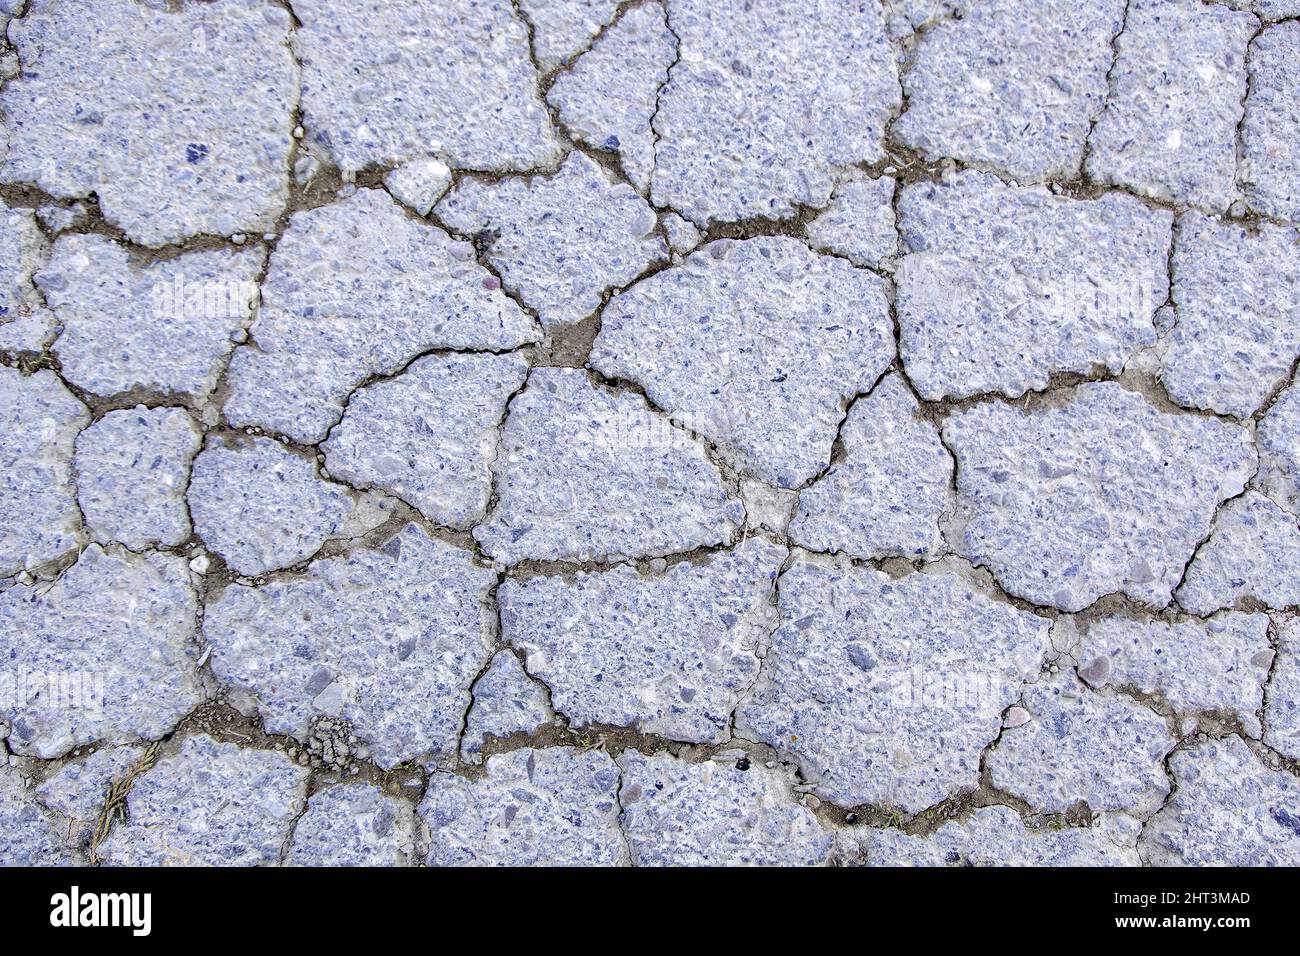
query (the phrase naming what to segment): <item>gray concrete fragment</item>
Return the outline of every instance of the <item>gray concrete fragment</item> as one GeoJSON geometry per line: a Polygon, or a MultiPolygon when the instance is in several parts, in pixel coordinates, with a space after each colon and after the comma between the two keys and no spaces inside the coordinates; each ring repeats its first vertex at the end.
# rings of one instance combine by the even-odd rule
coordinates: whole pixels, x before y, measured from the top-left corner
{"type": "Polygon", "coordinates": [[[430,158],[411,160],[387,174],[384,179],[385,187],[393,197],[421,216],[426,216],[452,183],[452,175],[450,169],[440,161],[430,158]]]}
{"type": "Polygon", "coordinates": [[[410,804],[386,795],[371,784],[349,783],[329,787],[310,796],[306,811],[297,822],[285,863],[292,866],[335,866],[366,867],[410,865],[413,858],[415,839],[414,816],[410,804]]]}
{"type": "Polygon", "coordinates": [[[119,541],[135,551],[152,545],[177,546],[190,536],[190,522],[185,498],[191,463],[200,446],[203,434],[185,409],[175,407],[151,409],[139,406],[108,413],[77,436],[76,463],[78,500],[90,531],[100,542],[119,541]]]}
{"type": "Polygon", "coordinates": [[[245,749],[201,735],[187,738],[177,754],[160,759],[150,771],[136,778],[127,801],[127,820],[118,823],[98,852],[109,865],[142,866],[248,866],[277,864],[291,825],[305,803],[307,772],[276,751],[245,749]]]}
{"type": "MultiPolygon", "coordinates": [[[[1300,137],[1300,23],[1293,20],[1266,28],[1251,43],[1248,60],[1250,84],[1241,131],[1242,155],[1240,176],[1247,201],[1255,211],[1281,219],[1300,222],[1300,163],[1295,146],[1300,137]]],[[[1300,3],[1292,3],[1292,16],[1300,15],[1300,3]]]]}
{"type": "Polygon", "coordinates": [[[956,456],[960,519],[948,539],[975,563],[988,566],[1011,594],[1068,611],[1079,611],[1103,595],[1120,591],[1155,608],[1166,605],[1197,545],[1209,533],[1214,512],[1221,502],[1241,492],[1257,461],[1248,430],[1207,416],[1176,415],[1156,410],[1139,395],[1111,382],[1080,385],[1064,402],[1029,412],[998,402],[984,403],[949,416],[942,433],[956,456]]]}
{"type": "Polygon", "coordinates": [[[340,424],[334,427],[322,446],[330,475],[356,486],[380,488],[405,500],[434,522],[463,529],[482,517],[488,504],[491,487],[491,466],[497,452],[498,430],[509,398],[524,384],[529,364],[518,356],[433,354],[413,363],[399,376],[363,387],[352,395],[340,424]]]}
{"type": "Polygon", "coordinates": [[[984,173],[966,172],[947,182],[916,184],[902,189],[898,212],[904,252],[896,274],[902,357],[908,373],[923,398],[964,397],[995,390],[1011,397],[1046,387],[1053,372],[1091,372],[1098,365],[1118,373],[1136,349],[1156,342],[1153,314],[1168,292],[1167,262],[1172,216],[1125,195],[1109,193],[1090,201],[1057,196],[1041,187],[1013,188],[984,173]]]}
{"type": "Polygon", "coordinates": [[[945,549],[940,530],[940,519],[955,508],[951,487],[953,462],[933,424],[921,417],[919,404],[899,375],[889,373],[876,386],[871,393],[855,402],[840,432],[845,458],[800,494],[798,512],[790,526],[791,540],[815,551],[840,551],[862,558],[906,557],[910,559],[935,557],[945,549]]]}
{"type": "Polygon", "coordinates": [[[0,578],[62,557],[77,545],[81,519],[77,509],[72,464],[76,435],[89,421],[89,412],[48,369],[26,376],[8,366],[0,366],[0,578]]]}
{"type": "Polygon", "coordinates": [[[1118,694],[1097,692],[1086,687],[1070,669],[1025,686],[1022,702],[1033,718],[1022,726],[1006,729],[995,748],[988,754],[987,765],[994,786],[1026,800],[1038,812],[1065,812],[1082,800],[1093,811],[1131,811],[1140,815],[1153,813],[1170,790],[1162,762],[1176,742],[1169,737],[1163,718],[1142,705],[1118,694]]]}
{"type": "Polygon", "coordinates": [[[0,351],[38,351],[52,339],[48,312],[44,308],[31,279],[47,255],[47,244],[31,210],[11,207],[0,200],[0,351]]]}
{"type": "Polygon", "coordinates": [[[327,539],[338,533],[355,506],[346,489],[319,479],[315,462],[269,438],[233,436],[213,439],[195,459],[187,498],[196,531],[211,551],[220,555],[238,574],[255,575],[301,563],[312,556],[327,539]]]}
{"type": "Polygon", "coordinates": [[[295,0],[293,10],[300,24],[294,31],[293,46],[302,64],[302,112],[308,135],[326,149],[346,175],[370,166],[392,166],[436,155],[455,168],[527,170],[558,159],[559,146],[537,91],[537,75],[528,55],[528,31],[507,0],[360,0],[342,5],[332,0],[295,0]]]}
{"type": "Polygon", "coordinates": [[[10,148],[0,172],[5,183],[33,183],[60,199],[95,195],[106,219],[122,228],[131,240],[152,246],[179,242],[193,235],[268,231],[287,202],[292,112],[298,100],[298,71],[288,46],[291,17],[286,9],[263,0],[186,1],[166,10],[127,0],[99,0],[91,6],[54,0],[39,0],[11,25],[9,34],[24,68],[0,93],[10,148]]]}
{"type": "Polygon", "coordinates": [[[520,750],[488,757],[483,777],[473,780],[445,773],[434,773],[418,811],[429,833],[427,863],[431,866],[485,865],[490,866],[608,866],[626,862],[626,847],[618,826],[619,767],[601,750],[548,749],[520,750]]]}
{"type": "Polygon", "coordinates": [[[744,751],[733,751],[699,763],[689,763],[662,752],[648,757],[630,750],[621,759],[623,769],[620,799],[623,829],[627,835],[633,866],[805,866],[826,863],[833,839],[810,810],[796,801],[793,774],[783,769],[769,769],[750,760],[744,751]]]}
{"type": "Polygon", "coordinates": [[[36,274],[36,282],[64,330],[53,347],[68,381],[102,397],[139,390],[203,399],[213,390],[231,349],[233,336],[248,325],[258,301],[257,279],[266,255],[260,244],[241,249],[199,250],[139,265],[125,246],[97,234],[66,234],[54,242],[49,263],[36,274]]]}
{"type": "Polygon", "coordinates": [[[656,404],[695,431],[715,441],[733,464],[775,484],[794,489],[824,469],[848,400],[872,387],[894,355],[885,283],[875,275],[836,258],[817,255],[792,237],[760,237],[740,242],[722,239],[697,251],[683,263],[648,278],[607,305],[589,363],[605,375],[637,381],[656,404]]]}
{"type": "Polygon", "coordinates": [[[787,553],[784,548],[753,538],[735,549],[692,562],[678,562],[661,575],[646,575],[625,564],[606,571],[579,574],[568,580],[560,576],[538,576],[523,582],[506,581],[498,592],[504,638],[527,654],[528,670],[551,688],[553,704],[574,728],[591,724],[625,726],[677,740],[721,744],[729,738],[731,713],[757,676],[777,616],[773,600],[774,581],[787,553]]]}
{"type": "Polygon", "coordinates": [[[74,863],[52,821],[36,801],[32,793],[25,787],[18,771],[7,766],[0,765],[0,838],[3,842],[3,850],[0,854],[0,867],[68,866],[74,863]]]}
{"type": "Polygon", "coordinates": [[[810,243],[814,248],[844,256],[860,266],[876,268],[897,252],[898,240],[892,203],[896,184],[892,177],[870,179],[864,174],[848,175],[835,186],[829,205],[807,224],[806,230],[810,243]]]}
{"type": "Polygon", "coordinates": [[[1260,421],[1256,433],[1256,441],[1259,451],[1258,485],[1275,503],[1300,516],[1300,390],[1293,381],[1281,394],[1260,421]]]}
{"type": "Polygon", "coordinates": [[[1268,618],[1262,614],[1226,613],[1205,621],[1189,620],[1174,623],[1110,616],[1091,624],[1075,656],[1079,663],[1078,676],[1095,688],[1113,687],[1158,696],[1178,712],[1215,712],[1237,720],[1257,739],[1262,731],[1258,715],[1263,706],[1263,684],[1268,680],[1273,654],[1268,637],[1268,618]]]}
{"type": "Polygon", "coordinates": [[[669,77],[669,68],[676,58],[676,39],[667,27],[663,6],[657,1],[629,8],[616,24],[609,28],[571,68],[558,76],[547,95],[548,102],[558,111],[559,119],[571,133],[591,147],[617,156],[628,177],[641,193],[648,190],[653,169],[655,142],[650,123],[657,106],[659,90],[669,77]]]}
{"type": "Polygon", "coordinates": [[[1146,824],[1140,843],[1142,853],[1152,865],[1300,866],[1300,782],[1284,771],[1266,769],[1239,737],[1233,736],[1204,742],[1173,754],[1169,764],[1178,786],[1168,804],[1146,824]]]}
{"type": "Polygon", "coordinates": [[[468,714],[460,750],[462,759],[478,763],[483,746],[492,738],[501,739],[515,733],[531,734],[541,727],[557,720],[545,689],[530,678],[513,652],[504,650],[497,653],[488,669],[472,687],[473,704],[468,714]]]}
{"type": "Polygon", "coordinates": [[[1300,760],[1300,620],[1288,620],[1278,628],[1277,654],[1267,691],[1263,740],[1270,747],[1293,760],[1300,760]]]}
{"type": "Polygon", "coordinates": [[[978,809],[966,820],[946,822],[930,837],[909,836],[893,829],[873,829],[853,833],[866,856],[865,863],[871,866],[1123,866],[1141,866],[1136,846],[1140,826],[1136,820],[1120,814],[1102,814],[1091,826],[1056,829],[1029,829],[1011,807],[989,806],[978,809]]]}
{"type": "Polygon", "coordinates": [[[396,373],[414,357],[432,349],[504,350],[541,338],[536,323],[500,290],[498,280],[475,262],[472,245],[454,240],[441,229],[416,220],[382,190],[361,189],[339,202],[295,214],[274,252],[262,290],[263,305],[252,331],[255,344],[239,348],[232,358],[229,377],[231,393],[224,410],[232,425],[264,425],[301,442],[318,442],[339,419],[348,395],[372,376],[396,373]]]}
{"type": "Polygon", "coordinates": [[[208,609],[203,633],[212,646],[211,665],[214,673],[260,714],[268,731],[307,739],[314,718],[323,715],[344,717],[383,768],[428,755],[436,761],[454,756],[474,677],[488,661],[495,622],[484,603],[496,575],[475,565],[471,553],[429,537],[415,525],[409,525],[379,550],[364,549],[314,562],[304,575],[254,587],[230,585],[208,609]]]}
{"type": "Polygon", "coordinates": [[[1039,672],[1048,644],[1048,621],[980,593],[960,571],[945,569],[911,573],[896,579],[872,568],[814,556],[800,556],[779,580],[781,621],[752,697],[735,713],[738,736],[762,741],[795,758],[818,794],[839,805],[885,804],[916,813],[978,783],[981,751],[998,736],[1003,711],[1018,699],[1022,683],[1039,672]]]}
{"type": "Polygon", "coordinates": [[[584,49],[604,26],[611,22],[619,5],[619,0],[519,0],[518,5],[532,28],[532,44],[534,53],[541,68],[547,72],[569,62],[572,56],[584,49]]]}
{"type": "Polygon", "coordinates": [[[466,178],[437,205],[437,215],[454,230],[485,239],[486,259],[501,273],[503,283],[539,314],[544,325],[580,321],[598,309],[607,291],[629,283],[651,264],[667,256],[667,247],[658,232],[655,212],[629,185],[613,180],[603,168],[582,153],[574,151],[554,175],[487,182],[466,178]]]}
{"type": "Polygon", "coordinates": [[[1207,542],[1199,548],[1177,593],[1178,604],[1197,614],[1209,614],[1219,609],[1236,607],[1243,599],[1253,599],[1277,609],[1300,605],[1300,524],[1295,516],[1279,507],[1264,495],[1252,490],[1225,505],[1217,514],[1213,530],[1207,542]]]}
{"type": "Polygon", "coordinates": [[[1247,90],[1245,62],[1247,45],[1259,24],[1253,15],[1199,0],[1129,0],[1124,30],[1116,42],[1118,51],[1107,105],[1092,132],[1086,171],[1094,180],[1128,187],[1152,198],[1193,205],[1209,211],[1225,211],[1235,198],[1237,131],[1247,90]]]}
{"type": "Polygon", "coordinates": [[[664,555],[728,541],[744,519],[741,503],[725,491],[717,471],[705,454],[703,444],[651,410],[640,396],[594,385],[583,371],[574,369],[535,368],[524,391],[513,400],[502,431],[500,449],[493,467],[498,501],[486,521],[473,529],[474,537],[494,559],[511,564],[527,558],[550,560],[616,560],[620,557],[664,555]]]}
{"type": "Polygon", "coordinates": [[[835,0],[815,0],[795,6],[770,0],[673,0],[668,9],[670,27],[680,39],[680,57],[660,95],[653,126],[657,136],[652,192],[656,204],[672,207],[699,224],[759,217],[788,218],[798,205],[823,207],[831,195],[834,168],[882,159],[885,125],[902,100],[895,65],[877,3],[846,7],[835,0]]]}
{"type": "Polygon", "coordinates": [[[93,544],[52,585],[15,586],[0,593],[0,633],[9,636],[0,676],[6,694],[0,694],[0,712],[13,728],[7,743],[13,752],[49,759],[93,741],[118,743],[160,738],[204,698],[195,666],[198,605],[183,558],[153,552],[137,555],[119,548],[107,550],[93,544]]]}
{"type": "Polygon", "coordinates": [[[1017,0],[988,0],[972,4],[964,18],[939,21],[920,36],[911,67],[902,75],[909,106],[893,128],[901,142],[918,149],[931,159],[950,157],[969,163],[1000,168],[1024,183],[1073,177],[1078,173],[1092,120],[1100,113],[1108,91],[1107,74],[1113,59],[1111,40],[1120,30],[1125,11],[1125,0],[1039,0],[1028,5],[1017,0]]]}
{"type": "Polygon", "coordinates": [[[87,848],[92,838],[111,786],[124,780],[143,755],[143,749],[137,745],[101,748],[80,761],[66,763],[53,772],[36,788],[35,793],[40,802],[64,821],[69,844],[77,848],[87,848]]]}
{"type": "Polygon", "coordinates": [[[1171,397],[1180,404],[1245,418],[1251,416],[1270,395],[1287,381],[1300,348],[1300,305],[1295,290],[1300,284],[1300,230],[1264,224],[1253,226],[1219,222],[1193,212],[1181,217],[1173,256],[1175,323],[1162,345],[1161,380],[1171,397]]]}

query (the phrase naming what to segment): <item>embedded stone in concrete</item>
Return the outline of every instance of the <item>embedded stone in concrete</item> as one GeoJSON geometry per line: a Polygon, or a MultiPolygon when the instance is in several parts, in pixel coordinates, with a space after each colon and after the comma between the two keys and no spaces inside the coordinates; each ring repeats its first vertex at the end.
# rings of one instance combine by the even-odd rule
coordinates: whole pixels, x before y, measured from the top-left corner
{"type": "Polygon", "coordinates": [[[819,0],[795,6],[750,3],[746,0],[674,0],[668,7],[669,28],[680,38],[679,56],[660,95],[653,125],[657,137],[652,191],[656,204],[674,208],[699,224],[759,218],[789,218],[799,205],[823,207],[831,194],[835,168],[883,159],[885,126],[902,101],[896,68],[877,3],[847,7],[832,0],[819,0]]]}
{"type": "Polygon", "coordinates": [[[1247,429],[1206,416],[1173,414],[1157,410],[1140,395],[1108,382],[1081,385],[1061,401],[1030,411],[999,402],[987,402],[948,416],[942,434],[956,457],[960,516],[948,539],[974,563],[988,566],[1010,594],[1073,613],[1109,593],[1121,592],[1156,608],[1167,604],[1198,544],[1209,534],[1214,513],[1221,502],[1239,493],[1256,468],[1256,455],[1247,429]]]}
{"type": "Polygon", "coordinates": [[[894,829],[869,829],[855,833],[869,866],[1087,866],[1134,867],[1142,865],[1136,847],[1140,825],[1135,819],[1119,814],[1100,814],[1089,827],[1028,828],[1012,808],[998,805],[980,808],[963,821],[948,821],[929,837],[910,836],[894,829]]]}
{"type": "Polygon", "coordinates": [[[315,461],[268,438],[235,436],[213,439],[194,461],[188,499],[196,532],[212,552],[220,555],[235,572],[245,575],[256,575],[301,563],[312,556],[326,540],[339,531],[354,507],[346,489],[319,478],[315,461]]]}
{"type": "Polygon", "coordinates": [[[729,739],[731,713],[757,677],[776,618],[774,582],[787,553],[784,548],[752,538],[731,551],[677,563],[661,573],[643,573],[628,565],[574,576],[539,576],[520,582],[507,580],[498,591],[504,638],[527,655],[528,671],[550,687],[554,707],[575,727],[598,725],[626,726],[675,740],[718,744],[729,739]]]}
{"type": "Polygon", "coordinates": [[[89,421],[89,412],[49,369],[25,376],[17,369],[0,365],[0,578],[59,559],[77,546],[81,520],[77,507],[72,464],[75,437],[89,421]]]}
{"type": "Polygon", "coordinates": [[[109,412],[79,434],[76,444],[77,497],[90,531],[101,542],[118,541],[137,551],[153,545],[176,546],[187,540],[191,530],[185,497],[191,463],[200,446],[202,436],[198,427],[185,409],[173,407],[151,409],[141,406],[109,412]]]}
{"type": "Polygon", "coordinates": [[[1227,613],[1207,620],[1188,620],[1171,623],[1111,616],[1091,624],[1076,655],[1079,676],[1095,689],[1109,687],[1157,696],[1178,712],[1217,712],[1239,721],[1256,739],[1262,731],[1258,715],[1263,706],[1263,688],[1269,677],[1273,653],[1268,637],[1268,618],[1262,614],[1227,613]]]}
{"type": "Polygon", "coordinates": [[[908,107],[892,129],[901,142],[919,150],[932,160],[952,157],[971,164],[996,167],[1023,182],[1073,178],[1079,170],[1091,124],[1105,104],[1108,91],[1107,74],[1113,61],[1112,38],[1119,33],[1125,16],[1125,0],[1095,0],[1086,4],[1070,0],[1043,0],[1028,5],[1011,0],[971,4],[964,17],[938,21],[920,35],[910,68],[902,74],[908,107]]]}
{"type": "Polygon", "coordinates": [[[1208,740],[1173,755],[1169,765],[1177,786],[1169,803],[1146,824],[1139,846],[1151,865],[1292,866],[1300,865],[1300,782],[1284,771],[1265,768],[1239,737],[1231,736],[1218,740],[1208,740]]]}
{"type": "Polygon", "coordinates": [[[373,785],[362,783],[346,783],[325,788],[310,797],[306,811],[294,826],[292,841],[285,862],[292,866],[351,866],[355,867],[402,866],[411,864],[415,844],[414,815],[408,803],[386,795],[373,785]]]}
{"type": "Polygon", "coordinates": [[[799,556],[779,580],[781,621],[752,697],[736,713],[737,736],[767,743],[796,760],[816,793],[841,806],[884,804],[915,813],[978,784],[981,751],[999,736],[1003,712],[1019,698],[1022,683],[1039,672],[1048,645],[1048,621],[981,593],[961,571],[945,568],[893,577],[873,568],[814,556],[799,556]]]}
{"type": "Polygon", "coordinates": [[[806,231],[811,245],[815,248],[848,258],[857,265],[875,268],[896,254],[898,242],[893,204],[896,182],[891,176],[872,179],[863,174],[849,174],[835,186],[829,205],[807,224],[806,231]]]}
{"type": "Polygon", "coordinates": [[[1093,811],[1130,811],[1142,816],[1158,808],[1170,789],[1162,761],[1176,743],[1168,734],[1164,719],[1145,706],[1119,694],[1090,690],[1068,669],[1025,686],[1021,703],[1032,719],[1018,727],[1006,729],[986,760],[993,785],[1026,801],[1038,812],[1066,812],[1082,800],[1093,811]]]}
{"type": "Polygon", "coordinates": [[[1253,15],[1199,0],[1129,0],[1123,31],[1116,40],[1117,58],[1111,74],[1111,89],[1106,106],[1090,135],[1086,171],[1094,180],[1127,187],[1152,198],[1196,206],[1209,211],[1225,211],[1235,198],[1237,132],[1247,91],[1246,61],[1247,45],[1259,24],[1253,15]]]}
{"type": "Polygon", "coordinates": [[[417,360],[397,376],[358,389],[350,399],[342,419],[322,446],[330,475],[358,487],[380,488],[407,501],[433,522],[465,529],[485,513],[491,489],[491,467],[497,453],[498,431],[509,398],[524,384],[529,364],[518,356],[439,354],[417,360]]]}
{"type": "Polygon", "coordinates": [[[184,558],[153,552],[137,555],[117,547],[107,550],[93,544],[52,584],[17,585],[0,592],[0,632],[8,636],[0,677],[8,693],[0,695],[0,713],[12,725],[7,744],[12,752],[48,759],[61,756],[77,746],[93,742],[122,743],[162,737],[204,698],[195,663],[198,606],[184,558]]]}
{"type": "Polygon", "coordinates": [[[547,94],[548,102],[556,108],[560,120],[570,132],[591,147],[617,157],[628,178],[643,194],[649,187],[654,164],[655,138],[650,124],[657,107],[659,90],[669,77],[669,69],[676,59],[677,40],[668,29],[663,6],[656,2],[630,7],[570,68],[559,75],[547,94]]]}
{"type": "Polygon", "coordinates": [[[1225,505],[1218,513],[1209,539],[1198,550],[1177,593],[1178,603],[1194,613],[1205,615],[1222,608],[1232,608],[1249,599],[1280,609],[1300,604],[1300,522],[1265,496],[1252,490],[1225,505]]]}
{"type": "Polygon", "coordinates": [[[657,556],[730,541],[743,519],[741,503],[727,492],[702,443],[651,410],[640,396],[592,384],[585,372],[575,369],[541,368],[533,370],[526,388],[511,402],[494,468],[498,501],[486,521],[474,527],[474,536],[490,556],[509,565],[530,558],[546,560],[614,560],[621,556],[657,556]]]}
{"type": "Polygon", "coordinates": [[[933,424],[921,417],[919,404],[899,375],[887,374],[868,395],[855,401],[839,433],[844,449],[844,459],[832,465],[828,473],[800,492],[798,512],[790,525],[791,540],[815,551],[840,551],[862,558],[906,557],[912,559],[938,556],[945,548],[940,530],[940,519],[955,508],[951,489],[953,462],[933,424]]]}
{"type": "Polygon", "coordinates": [[[302,113],[310,137],[326,149],[346,175],[370,166],[393,166],[435,155],[455,167],[484,170],[527,169],[545,165],[558,158],[559,146],[537,91],[537,73],[530,60],[528,31],[508,0],[365,0],[341,5],[331,0],[295,0],[293,9],[298,22],[292,43],[302,65],[302,113]]]}
{"type": "MultiPolygon", "coordinates": [[[[1247,61],[1250,83],[1241,130],[1242,152],[1240,175],[1246,199],[1255,211],[1281,219],[1300,221],[1300,163],[1294,145],[1300,137],[1300,111],[1295,107],[1300,98],[1300,23],[1293,20],[1266,28],[1251,43],[1247,61]]],[[[1300,15],[1299,3],[1292,5],[1292,16],[1300,15]]]]}
{"type": "Polygon", "coordinates": [[[1247,418],[1288,379],[1300,349],[1300,305],[1294,291],[1300,283],[1300,230],[1263,223],[1253,227],[1221,222],[1190,212],[1181,218],[1173,256],[1175,324],[1163,343],[1161,381],[1173,399],[1181,405],[1247,418]]]}
{"type": "Polygon", "coordinates": [[[897,310],[904,367],[923,398],[965,397],[995,390],[1010,397],[1047,387],[1054,372],[1090,372],[1100,366],[1119,373],[1137,349],[1155,343],[1154,313],[1168,293],[1167,263],[1172,215],[1124,194],[1108,193],[1089,201],[1054,195],[1042,187],[1009,187],[986,173],[964,172],[951,181],[918,183],[902,189],[898,209],[904,254],[897,267],[897,310]]]}
{"type": "Polygon", "coordinates": [[[647,757],[635,751],[626,751],[622,758],[623,773],[620,794],[623,830],[627,835],[633,866],[805,866],[826,863],[832,844],[832,834],[821,826],[812,812],[796,800],[794,775],[782,769],[768,769],[742,751],[725,752],[698,763],[689,763],[664,752],[647,757]]]}
{"type": "Polygon", "coordinates": [[[848,401],[872,387],[894,355],[884,281],[837,258],[818,255],[790,237],[760,237],[740,242],[724,240],[709,244],[681,263],[642,281],[607,305],[589,363],[607,376],[630,379],[644,387],[649,398],[689,428],[712,439],[736,466],[787,488],[797,487],[824,469],[848,401]]]}
{"type": "Polygon", "coordinates": [[[159,759],[152,769],[136,778],[127,799],[127,813],[97,850],[109,865],[142,866],[244,866],[275,865],[305,800],[308,772],[277,751],[247,749],[200,735],[185,739],[178,753],[159,759]]]}
{"type": "Polygon", "coordinates": [[[287,201],[292,118],[298,95],[298,70],[289,48],[291,14],[280,6],[260,0],[219,0],[209,3],[182,3],[169,10],[127,0],[100,0],[92,6],[60,2],[33,3],[8,31],[24,69],[0,92],[9,146],[0,176],[7,183],[32,183],[60,199],[95,196],[106,220],[121,227],[132,241],[154,247],[199,235],[269,231],[287,201]]]}
{"type": "Polygon", "coordinates": [[[305,574],[254,587],[232,584],[207,608],[203,633],[212,646],[211,668],[245,710],[257,710],[268,732],[290,734],[306,741],[315,717],[346,719],[375,761],[384,768],[426,756],[437,762],[453,757],[470,697],[470,684],[488,660],[495,623],[484,602],[497,576],[474,564],[472,553],[427,536],[419,527],[411,524],[378,550],[362,549],[312,562],[305,574]]]}
{"type": "Polygon", "coordinates": [[[417,221],[382,190],[362,189],[337,202],[295,214],[275,249],[262,290],[262,308],[252,330],[253,344],[239,348],[231,359],[226,415],[232,425],[261,425],[303,442],[319,442],[340,417],[349,394],[372,377],[395,373],[417,356],[436,348],[501,351],[539,339],[537,324],[500,290],[498,280],[475,262],[473,246],[454,240],[438,227],[417,221]]]}
{"type": "Polygon", "coordinates": [[[484,776],[473,780],[447,773],[434,773],[418,810],[429,832],[427,863],[431,866],[497,865],[608,866],[626,862],[626,846],[618,824],[619,769],[601,749],[580,751],[568,747],[505,752],[486,758],[484,776]]]}
{"type": "Polygon", "coordinates": [[[122,244],[94,233],[62,235],[53,245],[49,263],[36,274],[36,282],[63,329],[52,349],[68,382],[103,397],[139,391],[203,399],[215,388],[237,335],[248,325],[259,302],[257,280],[266,256],[260,244],[241,249],[200,250],[142,263],[122,244]]]}
{"type": "Polygon", "coordinates": [[[465,179],[437,205],[437,216],[453,229],[481,241],[486,260],[501,274],[501,282],[538,313],[544,325],[580,321],[598,309],[607,291],[628,284],[654,262],[667,257],[667,247],[658,232],[655,212],[630,185],[615,181],[596,162],[575,150],[554,175],[506,179],[494,182],[465,179]]]}
{"type": "Polygon", "coordinates": [[[557,721],[545,689],[530,678],[516,656],[507,649],[497,653],[487,671],[474,684],[472,689],[473,703],[468,714],[460,750],[462,759],[478,763],[483,746],[491,739],[502,739],[516,733],[532,734],[544,725],[557,721]]]}

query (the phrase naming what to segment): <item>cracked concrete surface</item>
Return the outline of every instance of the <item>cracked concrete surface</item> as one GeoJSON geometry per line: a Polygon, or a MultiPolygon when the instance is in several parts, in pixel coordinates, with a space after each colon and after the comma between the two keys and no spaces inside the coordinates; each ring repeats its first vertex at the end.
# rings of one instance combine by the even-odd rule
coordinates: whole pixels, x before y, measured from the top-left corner
{"type": "Polygon", "coordinates": [[[1300,865],[1300,112],[1300,6],[1291,0],[1049,0],[869,0],[855,4],[777,0],[33,0],[4,6],[0,85],[0,865],[1300,865]]]}

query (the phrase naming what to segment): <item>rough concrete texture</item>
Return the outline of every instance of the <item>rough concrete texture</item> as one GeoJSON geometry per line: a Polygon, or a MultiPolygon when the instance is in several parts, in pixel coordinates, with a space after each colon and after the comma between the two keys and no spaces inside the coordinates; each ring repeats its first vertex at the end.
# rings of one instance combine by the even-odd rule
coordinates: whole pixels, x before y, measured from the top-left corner
{"type": "Polygon", "coordinates": [[[0,480],[0,865],[1102,866],[1300,863],[1300,0],[0,0],[0,480]]]}

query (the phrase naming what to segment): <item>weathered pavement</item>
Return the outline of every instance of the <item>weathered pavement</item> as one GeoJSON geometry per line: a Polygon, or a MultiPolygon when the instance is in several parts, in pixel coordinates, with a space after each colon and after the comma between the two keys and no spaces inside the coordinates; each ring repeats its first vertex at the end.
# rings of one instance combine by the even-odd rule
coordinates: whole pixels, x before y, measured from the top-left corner
{"type": "Polygon", "coordinates": [[[0,245],[0,864],[203,864],[991,865],[1300,864],[1300,3],[1295,0],[626,0],[0,0],[0,245]]]}

